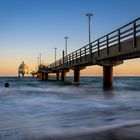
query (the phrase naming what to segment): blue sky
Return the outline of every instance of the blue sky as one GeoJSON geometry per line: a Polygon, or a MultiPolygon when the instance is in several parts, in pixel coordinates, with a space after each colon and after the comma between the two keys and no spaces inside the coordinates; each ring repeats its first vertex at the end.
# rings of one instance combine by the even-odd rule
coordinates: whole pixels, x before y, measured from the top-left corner
{"type": "Polygon", "coordinates": [[[13,69],[16,73],[17,68],[23,59],[32,69],[37,65],[37,61],[38,53],[42,53],[42,58],[46,64],[54,61],[54,47],[57,47],[57,58],[61,57],[62,53],[61,53],[64,48],[64,36],[69,36],[68,45],[68,51],[69,53],[83,46],[88,43],[88,21],[85,15],[88,11],[94,14],[92,18],[91,29],[91,35],[92,41],[108,33],[136,18],[140,17],[140,10],[139,8],[140,4],[140,0],[0,0],[0,57],[0,63],[6,62],[2,66],[4,70],[8,67],[9,63],[13,65],[13,69]]]}

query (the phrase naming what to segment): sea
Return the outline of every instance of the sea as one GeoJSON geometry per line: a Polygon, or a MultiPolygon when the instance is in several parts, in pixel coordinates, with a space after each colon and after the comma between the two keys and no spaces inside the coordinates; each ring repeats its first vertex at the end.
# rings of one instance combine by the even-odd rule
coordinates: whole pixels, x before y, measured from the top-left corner
{"type": "Polygon", "coordinates": [[[90,131],[94,131],[97,129],[117,126],[131,122],[140,123],[140,77],[113,77],[113,90],[109,91],[103,91],[102,81],[103,81],[102,77],[92,77],[80,77],[80,85],[75,85],[73,82],[73,77],[67,77],[66,82],[57,81],[53,78],[47,81],[43,81],[39,79],[31,77],[0,77],[0,140],[23,140],[28,139],[28,140],[45,138],[45,136],[47,140],[57,140],[56,136],[60,136],[73,135],[82,133],[90,131]],[[9,87],[5,87],[5,82],[9,82],[9,87]]]}

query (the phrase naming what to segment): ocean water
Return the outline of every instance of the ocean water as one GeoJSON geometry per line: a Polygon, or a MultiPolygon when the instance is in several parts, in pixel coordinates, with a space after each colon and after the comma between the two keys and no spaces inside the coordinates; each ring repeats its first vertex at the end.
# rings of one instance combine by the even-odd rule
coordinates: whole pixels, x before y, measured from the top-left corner
{"type": "Polygon", "coordinates": [[[42,81],[35,78],[29,77],[22,78],[14,77],[1,77],[0,80],[0,140],[9,140],[32,139],[46,135],[50,135],[52,136],[56,134],[60,135],[71,133],[82,132],[90,130],[95,130],[100,127],[113,126],[133,121],[136,122],[140,120],[140,77],[114,77],[114,89],[111,91],[104,91],[102,87],[102,77],[81,77],[81,83],[78,87],[72,83],[72,77],[68,77],[66,82],[56,81],[52,80],[48,81],[42,81]],[[10,85],[9,89],[4,87],[5,81],[9,81],[10,85]]]}

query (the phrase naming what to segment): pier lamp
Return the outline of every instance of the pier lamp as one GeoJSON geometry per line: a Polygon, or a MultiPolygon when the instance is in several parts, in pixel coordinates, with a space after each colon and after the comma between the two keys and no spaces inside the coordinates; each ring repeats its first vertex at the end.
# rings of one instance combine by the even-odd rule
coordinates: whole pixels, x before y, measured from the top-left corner
{"type": "Polygon", "coordinates": [[[41,67],[41,61],[42,53],[39,53],[40,65],[41,67]]]}
{"type": "Polygon", "coordinates": [[[64,37],[65,41],[65,56],[67,56],[67,40],[70,38],[68,37],[64,37]]]}
{"type": "Polygon", "coordinates": [[[55,67],[56,65],[56,52],[57,48],[54,48],[55,52],[55,67]]]}
{"type": "Polygon", "coordinates": [[[37,65],[39,70],[39,65],[40,61],[39,63],[40,60],[39,59],[41,58],[37,57],[37,65]]]}
{"type": "Polygon", "coordinates": [[[88,21],[89,31],[89,45],[90,55],[90,57],[92,52],[91,47],[91,32],[90,34],[91,30],[90,32],[91,28],[90,26],[91,22],[91,17],[94,15],[91,13],[87,13],[86,16],[88,17],[88,21]]]}

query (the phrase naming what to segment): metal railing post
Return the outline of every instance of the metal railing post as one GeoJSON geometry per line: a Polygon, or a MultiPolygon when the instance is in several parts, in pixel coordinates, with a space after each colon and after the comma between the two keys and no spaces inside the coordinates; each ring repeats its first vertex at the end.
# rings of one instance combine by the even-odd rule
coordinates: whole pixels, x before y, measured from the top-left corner
{"type": "Polygon", "coordinates": [[[81,58],[82,58],[81,55],[81,48],[80,50],[80,63],[82,59],[81,58]]]}
{"type": "Polygon", "coordinates": [[[85,48],[85,62],[86,60],[86,46],[85,48]]]}
{"type": "Polygon", "coordinates": [[[69,53],[69,64],[71,64],[71,55],[69,53]]]}
{"type": "Polygon", "coordinates": [[[72,62],[74,65],[74,54],[72,52],[72,62]]]}
{"type": "Polygon", "coordinates": [[[89,48],[89,52],[90,58],[89,57],[90,60],[89,61],[93,60],[92,59],[92,46],[90,42],[89,48]]]}
{"type": "Polygon", "coordinates": [[[99,39],[97,41],[98,53],[98,57],[100,57],[100,50],[99,39]]]}
{"type": "Polygon", "coordinates": [[[136,38],[136,21],[134,21],[133,26],[133,47],[136,48],[137,47],[136,38]]]}
{"type": "Polygon", "coordinates": [[[77,50],[76,52],[76,64],[77,62],[77,50]]]}
{"type": "Polygon", "coordinates": [[[107,34],[106,39],[107,51],[107,55],[109,55],[109,44],[108,40],[108,36],[107,34]]]}
{"type": "Polygon", "coordinates": [[[64,63],[64,49],[62,53],[63,61],[63,65],[64,63]]]}
{"type": "Polygon", "coordinates": [[[121,52],[121,48],[120,39],[120,29],[118,29],[118,44],[119,52],[121,52]]]}

